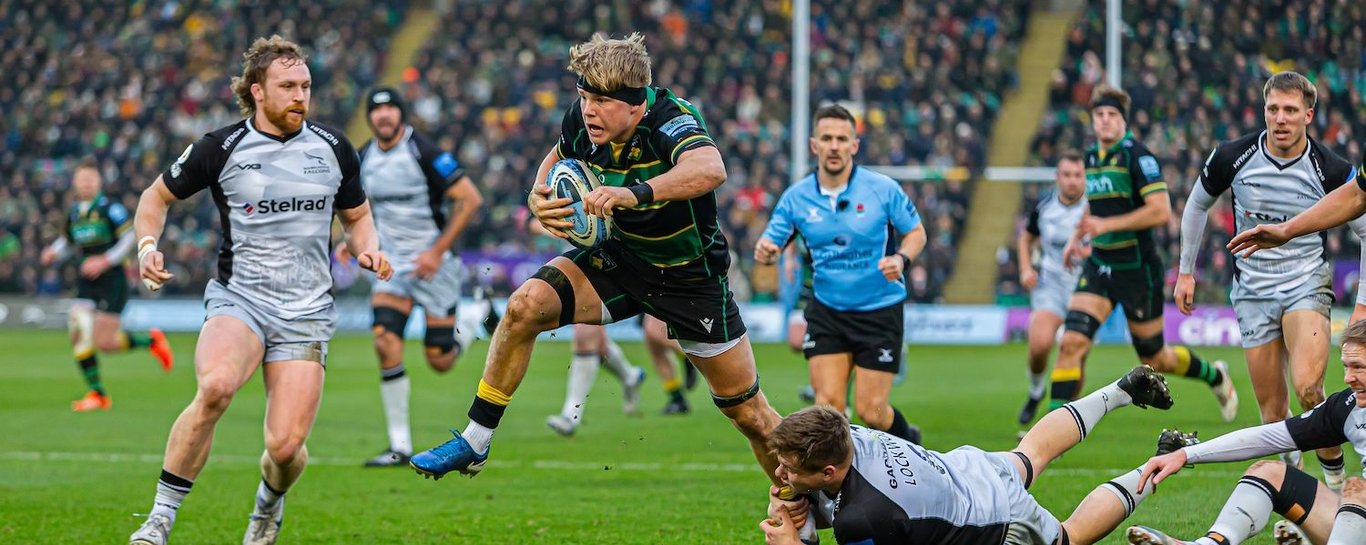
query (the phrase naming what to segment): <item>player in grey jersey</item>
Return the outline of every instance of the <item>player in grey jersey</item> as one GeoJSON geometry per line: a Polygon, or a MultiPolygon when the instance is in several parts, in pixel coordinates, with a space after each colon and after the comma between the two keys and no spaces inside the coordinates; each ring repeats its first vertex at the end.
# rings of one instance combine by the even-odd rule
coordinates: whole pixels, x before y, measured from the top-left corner
{"type": "Polygon", "coordinates": [[[312,80],[305,56],[299,46],[278,36],[257,39],[244,56],[242,76],[233,79],[233,89],[246,119],[198,139],[142,194],[135,220],[143,282],[154,289],[173,279],[156,247],[170,204],[208,188],[220,215],[222,235],[216,275],[205,288],[206,317],[194,356],[198,392],[171,429],[155,500],[147,519],[130,538],[130,544],[165,545],[180,505],[207,460],[216,423],[244,383],[262,366],[267,397],[260,485],[243,544],[274,544],[283,518],[284,496],[304,470],[308,457],[305,442],[314,421],[322,391],[327,344],[335,329],[335,311],[330,291],[329,240],[334,212],[347,232],[349,247],[361,266],[387,280],[392,270],[379,247],[366,197],[358,179],[360,170],[354,148],[337,130],[306,122],[312,80]]]}
{"type": "Polygon", "coordinates": [[[480,321],[490,312],[486,302],[457,327],[457,307],[460,291],[460,260],[454,253],[455,243],[482,204],[482,195],[453,155],[404,122],[404,104],[397,90],[386,88],[373,89],[367,101],[367,121],[374,138],[360,149],[361,182],[369,199],[381,245],[396,270],[390,282],[372,284],[373,334],[381,372],[380,388],[390,447],[363,464],[368,467],[406,467],[412,451],[409,411],[410,383],[403,363],[404,331],[415,303],[421,306],[425,315],[424,352],[429,366],[440,374],[449,371],[474,340],[480,321]],[[452,201],[450,219],[446,218],[446,200],[452,201]]]}
{"type": "MultiPolygon", "coordinates": [[[[1347,478],[1340,495],[1293,466],[1279,461],[1257,461],[1241,478],[1208,533],[1192,542],[1175,539],[1154,528],[1136,525],[1128,530],[1128,540],[1135,545],[1238,545],[1262,530],[1273,511],[1298,524],[1303,534],[1285,534],[1286,527],[1277,524],[1278,543],[1337,545],[1358,545],[1366,542],[1366,481],[1356,477],[1347,478]]],[[[1232,432],[1217,438],[1152,458],[1142,469],[1141,483],[1152,479],[1155,486],[1169,476],[1192,464],[1248,460],[1290,451],[1307,451],[1330,445],[1351,444],[1358,454],[1366,458],[1366,322],[1357,321],[1342,333],[1341,354],[1347,388],[1330,396],[1318,406],[1290,419],[1232,432]]]]}
{"type": "MultiPolygon", "coordinates": [[[[1183,215],[1180,266],[1174,297],[1180,311],[1188,316],[1192,310],[1195,266],[1205,232],[1208,212],[1222,193],[1231,191],[1236,229],[1239,233],[1265,223],[1278,222],[1302,212],[1340,186],[1353,182],[1354,166],[1307,136],[1306,131],[1315,114],[1316,88],[1305,77],[1293,72],[1281,72],[1269,78],[1264,88],[1266,130],[1220,144],[1208,158],[1192,190],[1183,215]]],[[[1264,424],[1284,420],[1289,412],[1286,382],[1286,364],[1301,411],[1315,406],[1324,400],[1323,381],[1329,355],[1330,311],[1333,302],[1332,271],[1322,236],[1302,235],[1282,246],[1249,256],[1234,255],[1235,277],[1231,295],[1237,317],[1250,375],[1264,424]]],[[[1329,487],[1340,489],[1345,475],[1341,448],[1332,445],[1317,452],[1329,487]]],[[[1366,235],[1366,219],[1358,218],[1350,223],[1359,236],[1366,235]]],[[[1289,464],[1303,466],[1297,450],[1282,457],[1289,464]]]]}
{"type": "Polygon", "coordinates": [[[798,531],[808,516],[815,516],[816,527],[832,527],[837,543],[863,545],[885,544],[950,545],[1004,544],[1011,545],[1083,545],[1099,541],[1128,516],[1154,489],[1138,486],[1139,470],[1130,471],[1094,489],[1065,522],[1059,522],[1026,491],[1051,462],[1084,439],[1107,413],[1130,404],[1167,409],[1173,404],[1163,377],[1147,366],[1138,366],[1117,381],[1045,415],[1012,452],[987,453],[969,445],[941,454],[878,431],[851,425],[841,413],[824,406],[809,407],[786,417],[770,435],[769,446],[780,462],[776,474],[783,483],[805,497],[784,503],[777,499],[778,487],[771,488],[770,518],[760,523],[770,545],[798,545],[798,531]]]}
{"type": "Polygon", "coordinates": [[[1055,190],[1044,197],[1030,213],[1026,227],[1019,235],[1017,242],[1021,286],[1031,292],[1031,310],[1028,329],[1028,375],[1030,387],[1028,397],[1017,418],[1021,437],[1034,418],[1045,393],[1048,358],[1067,313],[1067,308],[1081,272],[1079,267],[1069,271],[1062,261],[1062,253],[1086,209],[1085,196],[1085,168],[1082,154],[1069,150],[1060,157],[1055,173],[1055,190]],[[1036,243],[1040,246],[1041,260],[1039,271],[1035,272],[1031,254],[1036,243]]]}

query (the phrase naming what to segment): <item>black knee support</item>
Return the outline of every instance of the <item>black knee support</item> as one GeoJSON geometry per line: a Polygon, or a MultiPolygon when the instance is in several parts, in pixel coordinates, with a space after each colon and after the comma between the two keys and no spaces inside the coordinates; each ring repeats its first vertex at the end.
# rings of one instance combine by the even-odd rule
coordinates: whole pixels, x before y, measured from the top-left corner
{"type": "Polygon", "coordinates": [[[424,345],[430,348],[436,348],[440,350],[442,354],[447,354],[454,350],[456,343],[455,330],[453,325],[435,326],[428,325],[424,337],[424,345]]]}
{"type": "Polygon", "coordinates": [[[1271,496],[1273,511],[1283,516],[1295,524],[1302,524],[1307,518],[1314,505],[1317,493],[1318,480],[1293,466],[1286,464],[1284,480],[1279,490],[1267,481],[1258,477],[1248,475],[1243,477],[1239,482],[1253,485],[1264,490],[1271,496]]]}
{"type": "Polygon", "coordinates": [[[1101,325],[1100,321],[1094,317],[1084,312],[1076,310],[1069,310],[1065,319],[1065,330],[1078,332],[1090,339],[1094,339],[1095,334],[1101,325]]]}
{"type": "Polygon", "coordinates": [[[1162,332],[1148,337],[1138,338],[1132,338],[1132,345],[1140,358],[1149,358],[1159,353],[1165,346],[1165,341],[1162,332]]]}
{"type": "Polygon", "coordinates": [[[379,306],[372,309],[373,315],[373,327],[387,331],[396,335],[401,339],[404,337],[404,332],[410,315],[400,311],[391,307],[379,306]]]}
{"type": "Polygon", "coordinates": [[[531,278],[540,279],[550,285],[560,298],[561,310],[559,321],[559,327],[573,322],[575,299],[573,288],[568,278],[557,268],[550,266],[542,266],[531,278]]]}
{"type": "Polygon", "coordinates": [[[714,402],[717,407],[723,409],[739,405],[754,397],[759,393],[760,389],[758,377],[756,376],[755,382],[744,392],[735,396],[723,397],[713,394],[712,397],[714,402]]]}

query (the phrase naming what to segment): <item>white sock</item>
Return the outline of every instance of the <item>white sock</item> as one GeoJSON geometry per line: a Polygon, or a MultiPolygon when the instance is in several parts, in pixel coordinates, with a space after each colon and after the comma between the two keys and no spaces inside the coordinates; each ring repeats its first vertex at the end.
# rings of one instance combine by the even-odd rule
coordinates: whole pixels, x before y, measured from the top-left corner
{"type": "Polygon", "coordinates": [[[1087,436],[1104,415],[1113,410],[1128,405],[1132,402],[1131,396],[1120,388],[1117,381],[1105,386],[1080,399],[1068,403],[1063,407],[1071,412],[1078,425],[1083,439],[1087,436]]]}
{"type": "Polygon", "coordinates": [[[608,339],[606,345],[605,356],[603,359],[603,364],[608,367],[609,371],[624,383],[627,383],[635,378],[633,365],[626,357],[620,346],[615,342],[608,339]]]}
{"type": "Polygon", "coordinates": [[[574,354],[571,363],[564,404],[560,414],[577,425],[580,420],[584,405],[598,373],[599,367],[599,359],[597,355],[592,353],[574,354]]]}
{"type": "Polygon", "coordinates": [[[1029,385],[1030,383],[1029,395],[1030,399],[1041,400],[1045,393],[1045,389],[1047,385],[1047,376],[1046,372],[1034,373],[1032,371],[1028,373],[1029,385]]]}
{"type": "Polygon", "coordinates": [[[275,507],[286,492],[273,490],[266,482],[264,478],[260,481],[256,495],[256,505],[258,509],[264,511],[275,507]]]}
{"type": "Polygon", "coordinates": [[[1132,514],[1140,503],[1154,491],[1154,483],[1149,479],[1147,487],[1140,491],[1137,487],[1142,468],[1141,467],[1117,477],[1100,486],[1115,494],[1124,506],[1126,511],[1126,518],[1132,514]]]}
{"type": "Polygon", "coordinates": [[[173,523],[180,506],[192,487],[193,482],[170,473],[163,469],[161,477],[158,482],[151,514],[165,514],[173,523]]]}
{"type": "Polygon", "coordinates": [[[405,366],[401,362],[396,368],[381,370],[382,380],[380,385],[382,402],[385,412],[391,450],[411,456],[412,450],[411,432],[409,424],[409,412],[410,380],[406,375],[405,366]]]}
{"type": "Polygon", "coordinates": [[[478,453],[487,453],[494,430],[471,420],[461,435],[466,440],[474,451],[478,453]]]}
{"type": "Polygon", "coordinates": [[[1271,485],[1260,478],[1244,476],[1239,482],[1229,497],[1210,529],[1210,533],[1217,533],[1226,538],[1226,545],[1237,545],[1259,532],[1265,527],[1270,518],[1273,509],[1271,485]]]}
{"type": "Polygon", "coordinates": [[[1366,536],[1366,508],[1359,504],[1349,503],[1343,503],[1338,510],[1327,545],[1358,545],[1362,536],[1366,536]]]}

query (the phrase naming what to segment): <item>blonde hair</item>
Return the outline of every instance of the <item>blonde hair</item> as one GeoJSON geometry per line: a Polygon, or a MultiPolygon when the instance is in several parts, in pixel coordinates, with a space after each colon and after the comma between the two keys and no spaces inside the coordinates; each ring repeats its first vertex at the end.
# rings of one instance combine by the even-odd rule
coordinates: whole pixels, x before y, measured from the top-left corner
{"type": "Polygon", "coordinates": [[[292,66],[298,63],[307,63],[307,57],[300,46],[278,35],[273,35],[269,38],[257,38],[243,55],[242,76],[232,78],[231,87],[236,96],[240,111],[245,116],[253,115],[256,109],[255,100],[251,92],[252,84],[264,84],[267,70],[276,60],[285,59],[285,66],[292,66]]]}
{"type": "Polygon", "coordinates": [[[1303,102],[1307,109],[1315,109],[1317,97],[1317,88],[1304,76],[1294,71],[1285,71],[1272,75],[1264,85],[1263,94],[1264,101],[1273,89],[1282,92],[1298,91],[1302,94],[1303,102]]]}
{"type": "Polygon", "coordinates": [[[625,88],[642,88],[652,84],[651,61],[646,48],[643,35],[637,32],[623,39],[609,39],[601,34],[596,34],[587,42],[572,46],[569,51],[570,62],[567,69],[583,78],[589,85],[607,92],[612,92],[625,88]]]}

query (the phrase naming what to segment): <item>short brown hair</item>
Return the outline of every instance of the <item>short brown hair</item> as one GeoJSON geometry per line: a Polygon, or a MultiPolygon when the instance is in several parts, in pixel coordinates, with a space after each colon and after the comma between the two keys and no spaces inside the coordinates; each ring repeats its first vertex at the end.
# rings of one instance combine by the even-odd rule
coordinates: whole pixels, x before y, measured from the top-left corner
{"type": "Polygon", "coordinates": [[[1072,149],[1067,149],[1061,153],[1058,159],[1058,163],[1065,161],[1084,163],[1084,156],[1079,151],[1072,149]]]}
{"type": "Polygon", "coordinates": [[[814,123],[818,123],[821,119],[839,119],[847,121],[852,125],[857,126],[855,118],[851,112],[846,108],[838,104],[828,104],[817,109],[814,115],[814,123]]]}
{"type": "Polygon", "coordinates": [[[1101,84],[1094,89],[1089,105],[1088,110],[1093,110],[1097,107],[1104,105],[1112,105],[1117,102],[1120,107],[1121,113],[1127,120],[1130,110],[1131,100],[1129,94],[1120,88],[1111,86],[1107,84],[1101,84]]]}
{"type": "Polygon", "coordinates": [[[1312,109],[1316,106],[1317,94],[1317,88],[1304,76],[1294,71],[1284,71],[1275,74],[1268,79],[1264,86],[1263,93],[1264,100],[1268,97],[1271,90],[1286,92],[1298,91],[1302,94],[1303,102],[1307,109],[1312,109]]]}
{"type": "Polygon", "coordinates": [[[257,38],[243,55],[242,76],[232,78],[231,88],[236,96],[240,111],[245,116],[253,115],[256,109],[254,97],[251,92],[252,85],[264,83],[267,70],[276,60],[285,59],[287,67],[299,63],[307,63],[307,57],[300,46],[278,35],[273,35],[269,38],[257,38]]]}
{"type": "Polygon", "coordinates": [[[612,92],[627,88],[643,88],[652,84],[651,60],[644,41],[644,36],[637,32],[623,39],[609,39],[601,34],[596,34],[587,42],[572,46],[569,51],[570,60],[568,69],[585,80],[589,85],[607,92],[612,92]]]}
{"type": "Polygon", "coordinates": [[[100,167],[99,161],[93,156],[85,156],[78,161],[72,170],[73,173],[83,169],[90,169],[98,171],[99,173],[100,167]]]}
{"type": "Polygon", "coordinates": [[[828,465],[840,465],[849,461],[853,453],[853,444],[848,420],[843,414],[827,406],[818,405],[800,410],[784,418],[771,433],[767,442],[769,449],[777,456],[796,456],[797,469],[811,473],[818,472],[828,465]]]}
{"type": "Polygon", "coordinates": [[[1344,345],[1348,343],[1354,343],[1359,345],[1366,346],[1366,320],[1360,320],[1349,325],[1343,332],[1340,339],[1340,344],[1344,345]]]}

